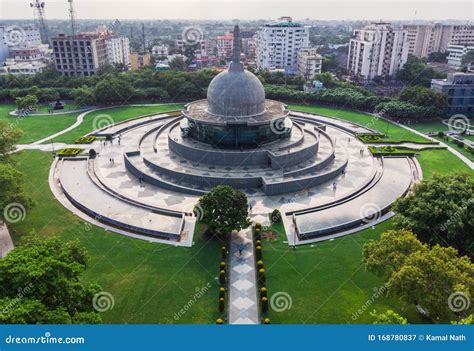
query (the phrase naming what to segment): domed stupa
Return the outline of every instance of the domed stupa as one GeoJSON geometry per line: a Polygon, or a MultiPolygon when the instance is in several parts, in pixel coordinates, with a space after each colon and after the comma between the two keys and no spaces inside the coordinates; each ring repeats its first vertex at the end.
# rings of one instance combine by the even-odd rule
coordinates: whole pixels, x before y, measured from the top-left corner
{"type": "Polygon", "coordinates": [[[215,77],[209,85],[206,100],[200,100],[187,104],[183,113],[186,118],[181,121],[181,128],[184,136],[193,138],[201,142],[221,148],[239,149],[256,147],[273,141],[277,139],[287,137],[291,134],[292,122],[288,117],[289,112],[286,105],[282,103],[266,99],[263,85],[254,74],[246,70],[240,61],[241,51],[241,40],[239,27],[237,24],[234,29],[233,58],[229,68],[215,77]]]}

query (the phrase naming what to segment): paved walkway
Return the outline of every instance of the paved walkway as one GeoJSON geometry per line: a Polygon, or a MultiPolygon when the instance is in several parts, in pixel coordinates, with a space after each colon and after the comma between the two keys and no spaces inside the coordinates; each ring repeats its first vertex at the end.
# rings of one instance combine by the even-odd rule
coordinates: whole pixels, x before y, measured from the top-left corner
{"type": "MultiPolygon", "coordinates": [[[[70,114],[75,113],[84,112],[90,110],[91,110],[95,107],[89,107],[87,108],[78,109],[70,110],[61,110],[60,112],[46,113],[30,113],[27,115],[28,117],[43,116],[47,117],[48,116],[53,116],[70,114]]],[[[15,117],[17,117],[20,115],[17,110],[9,112],[11,113],[8,114],[15,117]]]]}
{"type": "Polygon", "coordinates": [[[251,227],[236,233],[232,233],[230,252],[231,257],[230,261],[229,302],[229,324],[259,324],[257,293],[256,273],[254,253],[254,246],[251,227]],[[239,247],[243,247],[242,255],[239,254],[239,247]]]}
{"type": "Polygon", "coordinates": [[[14,245],[6,225],[2,223],[0,223],[0,258],[2,258],[6,256],[10,251],[14,249],[14,245]]]}

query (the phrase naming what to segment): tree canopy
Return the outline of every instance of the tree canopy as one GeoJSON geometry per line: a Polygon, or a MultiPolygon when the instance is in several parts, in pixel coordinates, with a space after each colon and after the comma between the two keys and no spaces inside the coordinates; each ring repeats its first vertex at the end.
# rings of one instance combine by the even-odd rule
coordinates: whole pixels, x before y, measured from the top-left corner
{"type": "Polygon", "coordinates": [[[397,72],[397,78],[407,85],[417,85],[421,86],[430,87],[432,79],[437,78],[445,78],[446,74],[435,71],[434,69],[430,67],[420,59],[413,55],[409,55],[407,61],[402,68],[397,72]]]}
{"type": "Polygon", "coordinates": [[[195,214],[203,223],[207,224],[210,230],[216,233],[225,234],[229,233],[235,230],[239,231],[244,228],[248,227],[250,224],[248,217],[248,204],[246,195],[240,191],[224,185],[220,185],[215,187],[208,193],[201,197],[195,210],[195,214]]]}
{"type": "Polygon", "coordinates": [[[402,299],[406,304],[415,304],[427,309],[432,320],[446,322],[451,320],[455,312],[466,314],[472,313],[473,306],[468,303],[473,295],[474,291],[474,265],[467,256],[459,257],[457,251],[451,247],[446,248],[436,245],[431,248],[426,244],[419,242],[414,234],[409,232],[392,230],[382,234],[380,240],[372,240],[363,247],[363,261],[367,270],[385,277],[387,281],[387,291],[389,295],[395,295],[402,299]],[[465,299],[463,309],[454,309],[451,300],[454,295],[465,299]]]}
{"type": "Polygon", "coordinates": [[[93,308],[93,295],[102,290],[98,285],[82,283],[80,279],[87,265],[88,259],[86,252],[77,241],[65,242],[56,238],[44,239],[33,238],[13,250],[4,258],[0,260],[0,284],[2,288],[0,292],[0,310],[4,311],[0,316],[0,323],[95,323],[100,322],[100,317],[93,308]]]}
{"type": "Polygon", "coordinates": [[[408,324],[407,319],[401,316],[397,313],[392,310],[387,310],[387,311],[383,313],[379,313],[375,310],[371,312],[370,313],[370,317],[371,316],[373,320],[373,324],[408,324]]]}
{"type": "Polygon", "coordinates": [[[432,244],[449,245],[456,248],[462,253],[468,252],[472,255],[474,251],[474,200],[474,180],[467,174],[458,173],[453,175],[436,175],[417,184],[408,196],[398,199],[392,209],[397,213],[394,219],[395,226],[400,229],[404,228],[413,231],[421,241],[432,244]]]}

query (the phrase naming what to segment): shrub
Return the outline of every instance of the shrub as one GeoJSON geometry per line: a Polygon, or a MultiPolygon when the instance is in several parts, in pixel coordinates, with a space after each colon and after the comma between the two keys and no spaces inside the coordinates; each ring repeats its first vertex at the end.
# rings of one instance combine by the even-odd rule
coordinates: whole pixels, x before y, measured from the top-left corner
{"type": "Polygon", "coordinates": [[[282,217],[281,213],[278,209],[274,209],[271,214],[271,222],[274,223],[280,223],[282,221],[282,217]]]}
{"type": "Polygon", "coordinates": [[[222,260],[225,260],[227,256],[227,250],[225,246],[221,247],[221,256],[222,260]]]}
{"type": "Polygon", "coordinates": [[[220,287],[219,290],[219,298],[224,298],[225,296],[225,289],[224,287],[220,287]]]}
{"type": "Polygon", "coordinates": [[[259,269],[264,268],[264,264],[262,260],[258,260],[257,263],[257,268],[259,269]]]}
{"type": "Polygon", "coordinates": [[[90,144],[97,139],[96,138],[95,136],[84,136],[75,140],[75,144],[90,144]]]}
{"type": "Polygon", "coordinates": [[[265,270],[266,269],[262,268],[258,270],[258,280],[261,285],[264,285],[266,280],[265,274],[265,270]]]}
{"type": "Polygon", "coordinates": [[[260,290],[260,294],[261,298],[263,297],[267,297],[267,289],[266,287],[262,287],[260,290]]]}
{"type": "Polygon", "coordinates": [[[267,313],[268,311],[268,298],[266,297],[262,297],[261,299],[261,303],[262,311],[263,313],[267,313]]]}
{"type": "Polygon", "coordinates": [[[224,324],[224,320],[220,318],[216,320],[216,324],[220,325],[223,324],[224,324]]]}
{"type": "Polygon", "coordinates": [[[440,131],[437,133],[437,135],[438,137],[443,138],[444,136],[444,132],[440,131]]]}
{"type": "Polygon", "coordinates": [[[82,149],[78,148],[66,148],[59,151],[58,151],[57,155],[60,157],[73,157],[79,155],[82,151],[82,149]]]}
{"type": "Polygon", "coordinates": [[[222,261],[220,263],[220,270],[225,270],[226,266],[226,263],[222,261]]]}
{"type": "Polygon", "coordinates": [[[218,308],[220,313],[223,313],[225,309],[225,298],[221,297],[220,296],[219,301],[218,308]]]}
{"type": "Polygon", "coordinates": [[[226,274],[225,270],[220,270],[219,275],[219,281],[221,285],[224,285],[226,282],[226,274]]]}
{"type": "Polygon", "coordinates": [[[260,246],[256,246],[256,254],[257,260],[262,260],[262,247],[260,246]]]}
{"type": "Polygon", "coordinates": [[[270,324],[270,318],[264,318],[263,320],[263,324],[270,324]]]}
{"type": "Polygon", "coordinates": [[[256,232],[258,229],[259,231],[263,228],[262,227],[261,223],[257,222],[255,224],[255,228],[256,232]]]}

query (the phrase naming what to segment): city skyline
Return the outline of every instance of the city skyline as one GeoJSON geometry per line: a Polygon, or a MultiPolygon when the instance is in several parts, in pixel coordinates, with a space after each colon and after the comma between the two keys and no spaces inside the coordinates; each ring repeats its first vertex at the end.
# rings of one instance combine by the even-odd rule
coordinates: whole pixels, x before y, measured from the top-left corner
{"type": "MultiPolygon", "coordinates": [[[[124,1],[102,0],[98,1],[74,1],[76,18],[85,20],[90,19],[144,19],[151,20],[155,19],[186,20],[222,20],[243,19],[247,20],[272,19],[282,16],[291,16],[296,19],[329,20],[381,20],[388,21],[393,20],[472,20],[474,16],[474,7],[471,1],[440,1],[432,2],[425,0],[420,0],[413,2],[407,1],[375,0],[360,2],[348,0],[333,2],[325,0],[310,1],[306,0],[292,3],[290,7],[282,1],[264,0],[256,2],[227,0],[211,1],[203,1],[193,0],[179,1],[143,0],[135,2],[133,6],[124,1]]],[[[0,0],[0,19],[33,19],[33,13],[29,9],[27,2],[16,0],[0,0]]],[[[68,1],[52,0],[46,3],[46,14],[48,19],[68,19],[68,1]]]]}

